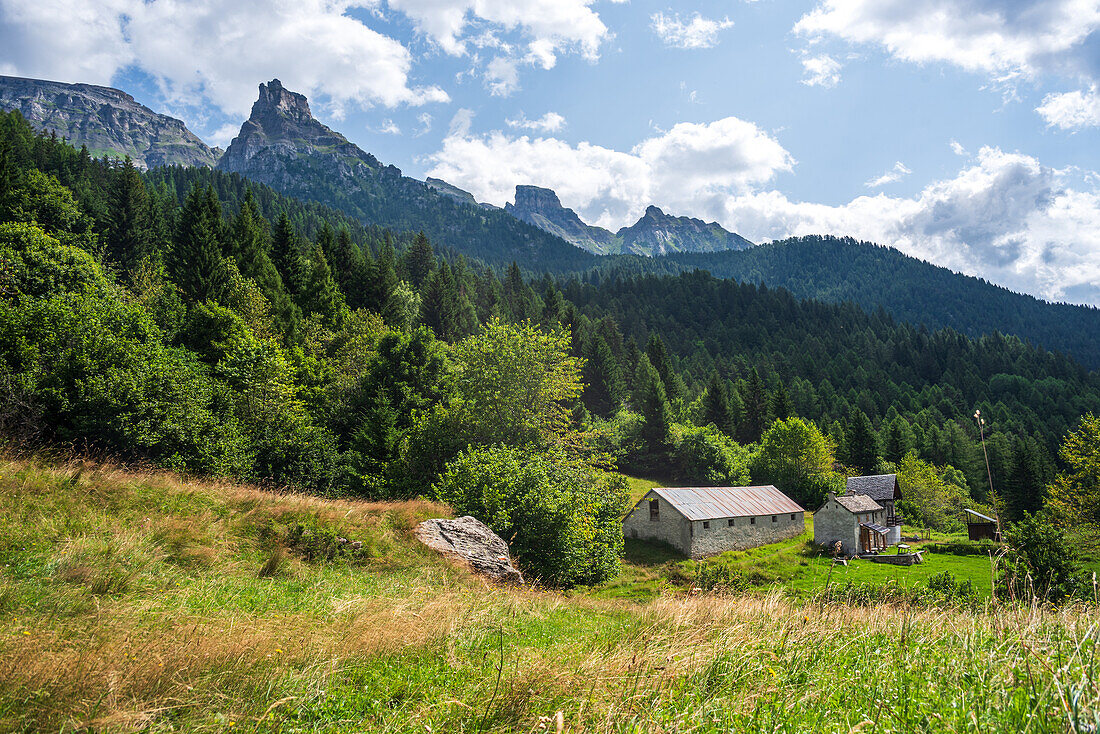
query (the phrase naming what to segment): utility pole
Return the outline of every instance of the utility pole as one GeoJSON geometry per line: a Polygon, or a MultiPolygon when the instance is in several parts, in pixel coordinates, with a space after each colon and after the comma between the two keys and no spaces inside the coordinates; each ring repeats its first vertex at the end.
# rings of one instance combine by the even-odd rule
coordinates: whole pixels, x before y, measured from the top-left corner
{"type": "Polygon", "coordinates": [[[985,420],[981,416],[980,409],[976,409],[974,417],[978,425],[980,433],[990,490],[990,500],[996,512],[997,522],[997,531],[999,535],[1001,531],[1000,518],[1000,509],[994,489],[992,480],[991,471],[986,444],[984,436],[984,430],[985,420]]]}

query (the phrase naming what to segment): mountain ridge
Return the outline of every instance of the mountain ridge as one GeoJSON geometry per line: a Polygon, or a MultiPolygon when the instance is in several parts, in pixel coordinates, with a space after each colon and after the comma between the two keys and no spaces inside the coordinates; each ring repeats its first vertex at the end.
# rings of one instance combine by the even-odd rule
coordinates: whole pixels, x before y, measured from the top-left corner
{"type": "Polygon", "coordinates": [[[87,84],[76,84],[0,75],[0,111],[18,110],[33,127],[41,131],[53,130],[76,146],[85,145],[93,157],[105,155],[118,158],[129,156],[139,168],[150,168],[172,164],[215,166],[220,150],[208,146],[189,130],[181,120],[154,111],[136,101],[130,94],[116,88],[87,84]]]}

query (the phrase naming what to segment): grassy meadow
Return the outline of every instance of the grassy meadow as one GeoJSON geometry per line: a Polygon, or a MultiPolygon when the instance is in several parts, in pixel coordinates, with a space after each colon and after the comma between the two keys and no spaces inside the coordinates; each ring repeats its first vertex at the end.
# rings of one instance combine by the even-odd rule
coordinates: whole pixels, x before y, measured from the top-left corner
{"type": "MultiPolygon", "coordinates": [[[[0,731],[568,732],[1087,732],[1100,725],[1095,608],[1077,605],[1059,610],[985,603],[974,607],[839,604],[813,597],[825,560],[805,555],[804,539],[718,559],[775,575],[778,583],[748,595],[692,594],[683,579],[691,566],[658,548],[630,545],[623,575],[603,587],[562,593],[546,589],[493,587],[417,546],[410,531],[420,519],[448,514],[448,508],[423,501],[384,504],[283,494],[237,484],[200,482],[109,466],[3,461],[0,472],[0,731]],[[361,544],[356,550],[329,542],[338,535],[361,544]]],[[[942,564],[985,561],[982,557],[929,554],[928,574],[942,564]]],[[[832,576],[909,570],[855,563],[832,576]]]]}

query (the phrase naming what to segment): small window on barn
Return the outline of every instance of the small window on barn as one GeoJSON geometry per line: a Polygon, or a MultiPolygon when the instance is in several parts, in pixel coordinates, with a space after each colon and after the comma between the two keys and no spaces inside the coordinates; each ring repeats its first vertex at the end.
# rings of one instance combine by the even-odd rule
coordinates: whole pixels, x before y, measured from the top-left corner
{"type": "Polygon", "coordinates": [[[756,518],[754,517],[750,517],[750,523],[751,525],[755,525],[756,523],[756,518]]]}
{"type": "Polygon", "coordinates": [[[730,527],[734,527],[735,525],[735,521],[733,518],[729,518],[731,519],[728,519],[728,526],[730,527]]]}
{"type": "Polygon", "coordinates": [[[659,521],[659,500],[655,499],[651,499],[649,503],[650,521],[659,521]]]}
{"type": "Polygon", "coordinates": [[[703,529],[710,529],[710,522],[708,521],[704,521],[703,524],[703,529]]]}
{"type": "Polygon", "coordinates": [[[796,515],[797,514],[793,513],[790,516],[790,518],[793,522],[796,518],[796,515]]]}
{"type": "Polygon", "coordinates": [[[772,515],[771,517],[771,521],[774,523],[778,522],[777,521],[777,517],[776,515],[772,515]]]}

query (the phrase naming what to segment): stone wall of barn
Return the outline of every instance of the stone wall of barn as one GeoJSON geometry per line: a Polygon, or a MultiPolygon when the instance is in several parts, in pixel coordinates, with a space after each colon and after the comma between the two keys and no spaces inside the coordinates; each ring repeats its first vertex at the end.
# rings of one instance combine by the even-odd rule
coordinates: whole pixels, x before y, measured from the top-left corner
{"type": "Polygon", "coordinates": [[[859,553],[859,524],[857,516],[840,506],[837,502],[830,500],[817,511],[813,517],[815,544],[828,546],[830,550],[837,540],[843,543],[843,554],[848,555],[859,553]]]}
{"type": "Polygon", "coordinates": [[[804,532],[805,528],[804,512],[773,515],[715,519],[707,521],[694,521],[692,543],[689,555],[693,558],[701,558],[732,550],[744,550],[792,538],[804,532]]]}
{"type": "Polygon", "coordinates": [[[623,521],[624,535],[627,538],[665,542],[686,555],[691,555],[691,530],[690,523],[666,501],[651,490],[635,507],[623,521]],[[659,521],[650,520],[649,500],[657,500],[660,506],[659,521]]]}

